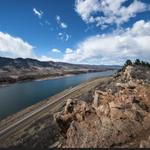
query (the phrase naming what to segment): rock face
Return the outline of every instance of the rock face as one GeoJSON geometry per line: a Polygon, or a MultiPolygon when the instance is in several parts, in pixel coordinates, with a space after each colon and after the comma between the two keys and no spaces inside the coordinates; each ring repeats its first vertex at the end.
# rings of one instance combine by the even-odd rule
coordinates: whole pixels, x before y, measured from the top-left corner
{"type": "MultiPolygon", "coordinates": [[[[112,82],[107,85],[103,90],[97,88],[93,97],[93,103],[89,104],[83,101],[70,99],[68,100],[64,111],[60,112],[55,115],[56,120],[61,130],[61,134],[63,135],[64,139],[60,147],[69,148],[90,148],[113,147],[121,147],[122,145],[126,145],[125,148],[133,140],[140,136],[141,133],[150,129],[150,95],[149,93],[150,87],[146,79],[141,78],[140,76],[136,75],[135,68],[128,66],[123,73],[122,71],[119,76],[113,78],[112,82]],[[137,76],[134,78],[133,74],[137,76]]],[[[134,146],[139,147],[150,147],[150,140],[141,142],[140,141],[134,146]]]]}
{"type": "Polygon", "coordinates": [[[150,135],[147,140],[142,140],[140,143],[140,148],[150,148],[150,135]]]}

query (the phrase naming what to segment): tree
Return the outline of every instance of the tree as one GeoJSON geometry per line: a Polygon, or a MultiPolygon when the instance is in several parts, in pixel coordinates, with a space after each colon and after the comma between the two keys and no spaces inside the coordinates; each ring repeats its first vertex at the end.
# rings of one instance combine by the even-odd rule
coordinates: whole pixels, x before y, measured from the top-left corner
{"type": "Polygon", "coordinates": [[[148,67],[150,67],[150,63],[146,62],[145,65],[148,67]]]}
{"type": "Polygon", "coordinates": [[[125,64],[125,66],[129,66],[130,65],[131,66],[132,65],[132,61],[131,60],[127,60],[125,64]]]}
{"type": "Polygon", "coordinates": [[[144,66],[147,64],[143,61],[141,61],[141,65],[144,66]]]}
{"type": "Polygon", "coordinates": [[[139,59],[136,59],[134,64],[137,65],[141,65],[141,63],[139,59]]]}
{"type": "Polygon", "coordinates": [[[132,66],[133,65],[132,61],[128,59],[125,63],[123,67],[121,67],[123,68],[119,70],[119,72],[124,71],[125,71],[126,67],[128,66],[132,66]]]}

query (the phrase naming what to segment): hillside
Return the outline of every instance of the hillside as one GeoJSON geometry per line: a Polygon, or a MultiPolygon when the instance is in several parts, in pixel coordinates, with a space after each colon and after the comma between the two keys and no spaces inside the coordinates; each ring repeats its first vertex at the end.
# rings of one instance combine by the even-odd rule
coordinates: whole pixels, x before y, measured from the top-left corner
{"type": "Polygon", "coordinates": [[[113,78],[109,81],[99,85],[96,89],[83,99],[82,97],[68,100],[65,107],[63,111],[60,112],[55,115],[56,121],[60,128],[60,132],[62,136],[60,139],[60,143],[58,147],[69,148],[95,148],[122,147],[142,147],[150,147],[150,83],[150,67],[148,63],[147,63],[137,61],[133,64],[128,61],[123,68],[119,72],[115,74],[113,78]],[[91,100],[85,100],[90,96],[91,100]]]}
{"type": "Polygon", "coordinates": [[[109,70],[114,69],[118,69],[119,66],[105,66],[91,65],[73,64],[66,63],[62,62],[56,62],[50,61],[44,62],[33,59],[26,58],[28,59],[19,58],[15,59],[0,57],[0,82],[2,83],[9,82],[13,82],[27,80],[38,79],[42,78],[53,77],[62,76],[68,74],[77,74],[89,72],[95,72],[109,70]]]}

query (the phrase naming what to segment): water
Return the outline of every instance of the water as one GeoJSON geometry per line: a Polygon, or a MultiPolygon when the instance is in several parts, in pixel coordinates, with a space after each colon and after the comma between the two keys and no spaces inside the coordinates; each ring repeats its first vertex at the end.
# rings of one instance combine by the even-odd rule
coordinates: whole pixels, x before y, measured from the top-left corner
{"type": "Polygon", "coordinates": [[[20,83],[13,84],[6,87],[1,87],[0,90],[0,118],[3,118],[19,111],[38,102],[56,94],[68,88],[75,86],[84,82],[90,79],[97,77],[103,77],[112,75],[115,71],[104,71],[106,72],[89,73],[72,76],[68,77],[64,77],[62,78],[49,80],[37,81],[32,81],[28,82],[20,83]]]}

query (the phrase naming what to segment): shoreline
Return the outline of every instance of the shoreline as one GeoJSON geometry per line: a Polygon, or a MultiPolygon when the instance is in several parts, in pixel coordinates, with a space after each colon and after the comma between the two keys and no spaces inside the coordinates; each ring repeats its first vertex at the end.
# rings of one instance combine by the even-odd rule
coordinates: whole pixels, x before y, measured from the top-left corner
{"type": "MultiPolygon", "coordinates": [[[[19,114],[19,115],[23,113],[23,114],[25,113],[34,109],[36,109],[36,107],[39,107],[44,104],[48,102],[51,98],[61,95],[66,92],[68,92],[71,88],[66,88],[68,89],[64,89],[63,91],[56,94],[45,99],[43,99],[40,101],[32,105],[28,106],[25,108],[13,114],[7,116],[3,118],[4,117],[0,118],[0,123],[1,125],[1,121],[9,120],[9,119],[13,118],[19,114]]],[[[93,82],[97,80],[107,80],[113,76],[108,76],[110,77],[96,77],[92,79],[90,79],[86,81],[85,82],[78,85],[74,87],[73,88],[77,87],[77,86],[84,85],[90,82],[93,82]]]]}
{"type": "Polygon", "coordinates": [[[78,75],[89,73],[92,73],[103,72],[117,70],[115,69],[107,69],[105,70],[91,70],[93,71],[89,70],[84,72],[79,72],[81,71],[74,73],[70,73],[62,75],[52,76],[44,77],[44,76],[39,78],[31,79],[21,80],[17,80],[14,82],[0,82],[0,88],[7,87],[7,86],[19,83],[23,83],[35,81],[42,81],[47,80],[60,79],[65,77],[69,77],[73,76],[78,75]]]}
{"type": "MultiPolygon", "coordinates": [[[[44,77],[44,78],[36,79],[31,81],[44,81],[44,80],[53,80],[53,79],[60,79],[65,77],[71,77],[71,76],[75,76],[76,74],[67,74],[68,75],[56,76],[56,77],[44,77]]],[[[77,74],[77,75],[80,75],[80,74],[77,74]]],[[[82,73],[81,73],[82,74],[82,73]]]]}

